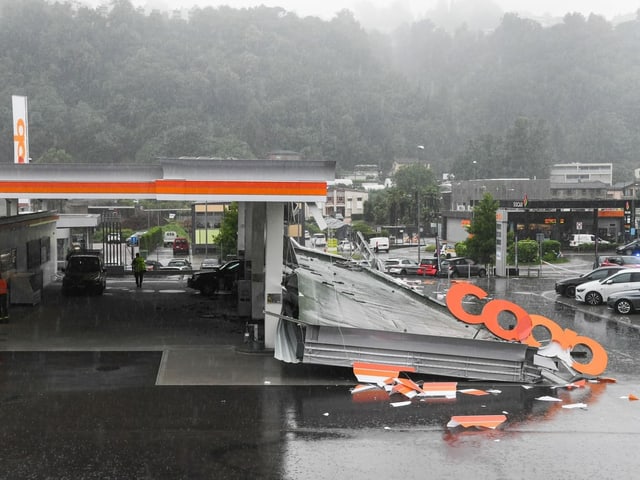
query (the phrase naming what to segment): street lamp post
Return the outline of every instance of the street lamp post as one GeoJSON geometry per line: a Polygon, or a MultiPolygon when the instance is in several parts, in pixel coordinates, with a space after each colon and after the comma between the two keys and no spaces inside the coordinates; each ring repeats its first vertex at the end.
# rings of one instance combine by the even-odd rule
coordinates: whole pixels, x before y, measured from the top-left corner
{"type": "Polygon", "coordinates": [[[474,172],[474,180],[477,180],[477,161],[475,160],[472,161],[474,172]]]}
{"type": "Polygon", "coordinates": [[[421,260],[420,243],[421,238],[420,231],[420,193],[418,189],[417,194],[417,232],[418,254],[418,262],[419,264],[421,260]]]}
{"type": "MultiPolygon", "coordinates": [[[[418,255],[418,264],[421,260],[421,256],[420,247],[421,243],[420,220],[420,194],[419,190],[416,191],[417,201],[417,233],[418,255]]],[[[418,160],[420,161],[421,152],[424,152],[424,145],[417,145],[418,155],[418,160]]]]}

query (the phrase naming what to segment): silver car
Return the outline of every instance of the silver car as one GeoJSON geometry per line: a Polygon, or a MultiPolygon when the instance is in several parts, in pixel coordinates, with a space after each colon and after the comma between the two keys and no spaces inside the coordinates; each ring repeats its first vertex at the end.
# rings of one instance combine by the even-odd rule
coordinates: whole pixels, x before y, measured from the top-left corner
{"type": "Polygon", "coordinates": [[[220,266],[218,259],[214,258],[210,258],[206,259],[203,259],[201,263],[200,268],[202,270],[215,270],[219,268],[220,266]]]}
{"type": "Polygon", "coordinates": [[[640,309],[640,287],[635,289],[618,292],[610,295],[607,300],[607,306],[620,314],[630,314],[640,309]]]}

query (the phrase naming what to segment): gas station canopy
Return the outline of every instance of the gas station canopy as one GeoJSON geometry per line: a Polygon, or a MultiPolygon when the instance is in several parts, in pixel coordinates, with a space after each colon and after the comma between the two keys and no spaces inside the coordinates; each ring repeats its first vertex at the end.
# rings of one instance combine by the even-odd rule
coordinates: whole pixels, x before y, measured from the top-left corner
{"type": "Polygon", "coordinates": [[[93,198],[179,200],[219,202],[239,201],[260,202],[287,202],[292,201],[321,202],[326,201],[327,182],[335,178],[335,162],[314,160],[252,160],[218,159],[181,157],[161,160],[157,163],[147,165],[115,164],[107,165],[85,164],[11,164],[3,166],[0,176],[0,196],[7,198],[50,199],[89,199],[93,198]]]}

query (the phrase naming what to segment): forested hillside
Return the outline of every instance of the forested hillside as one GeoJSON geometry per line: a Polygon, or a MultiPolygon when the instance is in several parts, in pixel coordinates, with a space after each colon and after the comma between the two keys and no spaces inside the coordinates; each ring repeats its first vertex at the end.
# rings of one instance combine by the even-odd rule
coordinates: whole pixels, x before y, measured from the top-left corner
{"type": "Polygon", "coordinates": [[[146,163],[160,156],[200,156],[260,158],[272,150],[296,150],[305,157],[336,160],[339,172],[358,164],[379,164],[384,171],[396,158],[421,156],[437,173],[452,172],[460,178],[528,176],[545,177],[551,163],[603,161],[615,163],[617,179],[628,178],[633,168],[640,167],[640,20],[614,26],[600,17],[566,16],[563,23],[550,28],[507,14],[496,31],[480,33],[462,28],[450,35],[427,21],[405,26],[391,35],[367,33],[346,10],[330,21],[300,17],[277,8],[231,9],[227,7],[194,9],[187,20],[158,12],[148,15],[125,0],[116,0],[107,8],[94,9],[71,4],[50,4],[42,0],[0,1],[0,114],[0,163],[13,161],[11,94],[29,97],[30,153],[33,162],[146,163]]]}

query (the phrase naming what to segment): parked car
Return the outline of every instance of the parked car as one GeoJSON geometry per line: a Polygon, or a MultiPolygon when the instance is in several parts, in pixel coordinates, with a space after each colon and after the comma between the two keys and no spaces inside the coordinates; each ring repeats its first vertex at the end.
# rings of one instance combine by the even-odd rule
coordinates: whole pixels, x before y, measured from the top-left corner
{"type": "Polygon", "coordinates": [[[629,290],[627,290],[611,294],[607,300],[607,306],[620,314],[629,314],[639,310],[640,308],[640,288],[629,290]]]}
{"type": "Polygon", "coordinates": [[[600,267],[593,270],[580,276],[557,281],[555,284],[555,290],[557,294],[572,298],[575,297],[575,292],[577,286],[590,281],[604,279],[623,269],[621,266],[607,266],[603,267],[600,267]]]}
{"type": "Polygon", "coordinates": [[[160,270],[163,266],[161,262],[157,261],[158,260],[145,259],[146,269],[148,271],[153,271],[160,270]]]}
{"type": "MultiPolygon", "coordinates": [[[[455,257],[456,253],[455,247],[456,246],[445,243],[440,246],[440,256],[444,257],[448,259],[449,258],[455,257]]],[[[434,255],[435,257],[435,252],[434,255]]]]}
{"type": "Polygon", "coordinates": [[[411,259],[407,259],[391,258],[393,259],[388,259],[384,261],[384,271],[387,273],[391,273],[390,270],[393,267],[410,266],[416,264],[411,259]]]}
{"type": "Polygon", "coordinates": [[[640,288],[640,269],[624,269],[607,278],[588,282],[576,287],[576,292],[575,296],[576,300],[591,305],[599,305],[608,300],[609,296],[615,293],[636,288],[640,288]]]}
{"type": "Polygon", "coordinates": [[[594,268],[605,266],[621,266],[627,268],[636,268],[640,267],[640,257],[635,256],[617,255],[608,255],[604,256],[598,256],[594,264],[594,268]]]}
{"type": "Polygon", "coordinates": [[[436,275],[439,277],[449,277],[453,278],[460,277],[467,277],[472,276],[485,277],[487,273],[486,269],[483,265],[476,263],[473,259],[465,257],[460,257],[441,260],[441,268],[436,275]]]}
{"type": "Polygon", "coordinates": [[[219,268],[220,266],[218,259],[214,258],[207,258],[202,260],[200,267],[201,270],[215,270],[219,268]]]}
{"type": "Polygon", "coordinates": [[[210,296],[221,290],[232,291],[235,289],[238,280],[243,272],[244,264],[241,260],[233,260],[226,263],[216,270],[207,270],[196,272],[188,279],[187,286],[192,289],[199,290],[202,295],[210,296]]]}
{"type": "Polygon", "coordinates": [[[616,248],[616,253],[623,255],[640,255],[640,239],[637,239],[624,245],[620,246],[616,248]]]}
{"type": "Polygon", "coordinates": [[[390,246],[389,237],[374,237],[369,239],[369,245],[371,249],[376,253],[383,252],[389,252],[390,246]]]}
{"type": "Polygon", "coordinates": [[[428,276],[436,276],[438,269],[438,258],[428,258],[426,259],[422,259],[419,266],[417,271],[417,275],[428,276]]]}
{"type": "Polygon", "coordinates": [[[176,255],[188,254],[189,252],[189,243],[187,239],[183,237],[178,237],[174,240],[173,245],[173,254],[176,255]]]}
{"type": "Polygon", "coordinates": [[[106,270],[101,255],[95,254],[72,253],[68,259],[66,265],[63,269],[64,274],[62,282],[62,293],[66,295],[72,292],[83,292],[101,295],[104,291],[106,287],[106,270]]]}
{"type": "Polygon", "coordinates": [[[389,274],[396,275],[413,275],[417,274],[417,271],[420,265],[418,263],[411,260],[401,260],[400,264],[396,265],[389,266],[387,270],[389,274]]]}
{"type": "Polygon", "coordinates": [[[317,247],[325,247],[327,243],[325,234],[321,233],[315,233],[311,238],[311,242],[312,246],[317,247]]]}
{"type": "Polygon", "coordinates": [[[346,239],[342,239],[338,244],[337,248],[338,252],[350,252],[354,250],[355,250],[355,245],[350,241],[346,239]]]}
{"type": "Polygon", "coordinates": [[[161,267],[160,270],[165,271],[178,271],[191,270],[192,266],[188,259],[182,258],[174,258],[169,261],[166,266],[161,267]]]}
{"type": "Polygon", "coordinates": [[[598,237],[592,234],[574,234],[570,237],[569,244],[570,247],[577,247],[582,245],[595,244],[597,240],[599,245],[605,246],[611,243],[598,237]]]}
{"type": "Polygon", "coordinates": [[[163,243],[164,247],[168,247],[172,246],[174,241],[178,236],[176,232],[174,231],[165,231],[163,235],[163,243]]]}

